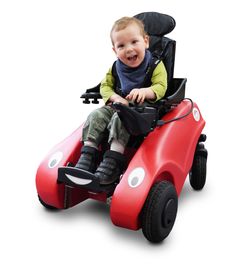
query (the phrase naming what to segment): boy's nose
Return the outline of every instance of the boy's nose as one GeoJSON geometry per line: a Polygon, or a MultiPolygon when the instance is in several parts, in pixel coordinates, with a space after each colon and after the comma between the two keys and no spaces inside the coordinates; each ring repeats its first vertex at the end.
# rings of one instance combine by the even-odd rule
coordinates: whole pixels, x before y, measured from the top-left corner
{"type": "Polygon", "coordinates": [[[126,48],[126,52],[128,53],[132,52],[133,48],[132,45],[128,45],[126,48]]]}

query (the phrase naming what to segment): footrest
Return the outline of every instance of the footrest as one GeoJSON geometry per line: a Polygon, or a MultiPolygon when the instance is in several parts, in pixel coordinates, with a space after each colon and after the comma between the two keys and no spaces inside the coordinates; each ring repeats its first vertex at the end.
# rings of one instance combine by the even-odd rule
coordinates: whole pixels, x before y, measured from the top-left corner
{"type": "Polygon", "coordinates": [[[74,187],[78,187],[86,189],[90,191],[97,192],[105,192],[109,193],[114,190],[117,184],[113,184],[106,186],[104,186],[100,185],[98,178],[93,174],[84,170],[73,167],[65,166],[67,167],[59,167],[58,170],[58,177],[57,182],[59,183],[63,183],[69,186],[74,187]]]}

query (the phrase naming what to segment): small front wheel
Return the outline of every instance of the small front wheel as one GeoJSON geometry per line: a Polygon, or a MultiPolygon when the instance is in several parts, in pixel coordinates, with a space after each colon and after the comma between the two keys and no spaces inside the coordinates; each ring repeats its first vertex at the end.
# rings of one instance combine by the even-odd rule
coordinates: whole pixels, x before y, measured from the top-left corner
{"type": "Polygon", "coordinates": [[[189,174],[189,178],[190,184],[194,190],[200,190],[204,187],[206,180],[206,171],[207,159],[205,156],[199,155],[196,154],[194,158],[193,164],[191,170],[189,174]]]}
{"type": "Polygon", "coordinates": [[[142,220],[142,230],[145,237],[151,242],[157,243],[162,241],[168,236],[172,229],[174,224],[177,212],[178,204],[178,197],[175,188],[171,182],[165,181],[161,181],[161,182],[154,184],[150,191],[146,201],[144,205],[141,218],[142,220]]]}

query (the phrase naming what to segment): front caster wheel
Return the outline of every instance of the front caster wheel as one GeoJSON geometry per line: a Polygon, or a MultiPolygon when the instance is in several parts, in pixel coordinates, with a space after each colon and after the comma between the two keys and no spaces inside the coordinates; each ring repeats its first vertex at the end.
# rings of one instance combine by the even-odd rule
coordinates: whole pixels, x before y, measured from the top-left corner
{"type": "Polygon", "coordinates": [[[199,144],[196,151],[194,158],[193,163],[191,170],[189,174],[189,178],[190,184],[194,190],[202,190],[206,182],[206,178],[207,160],[207,151],[204,146],[204,144],[199,144]]]}
{"type": "Polygon", "coordinates": [[[145,237],[151,242],[157,243],[162,241],[168,236],[172,229],[174,224],[177,212],[178,204],[178,197],[175,188],[172,183],[166,181],[162,181],[155,184],[151,189],[144,205],[141,218],[142,218],[142,230],[145,237]]]}

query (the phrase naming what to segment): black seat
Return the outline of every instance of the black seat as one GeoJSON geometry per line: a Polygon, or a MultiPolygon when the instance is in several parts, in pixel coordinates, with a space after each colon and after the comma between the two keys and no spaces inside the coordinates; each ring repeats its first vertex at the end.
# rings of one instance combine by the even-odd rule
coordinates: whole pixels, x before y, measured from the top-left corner
{"type": "MultiPolygon", "coordinates": [[[[134,16],[144,22],[146,32],[150,38],[149,49],[154,56],[163,61],[167,72],[168,87],[164,98],[158,101],[154,104],[150,104],[147,106],[140,107],[136,106],[131,108],[124,107],[120,104],[115,104],[114,107],[117,111],[121,120],[122,120],[128,131],[133,135],[145,134],[151,131],[157,124],[157,120],[159,119],[174,106],[180,103],[185,98],[185,91],[186,79],[174,78],[175,51],[176,47],[176,42],[171,39],[164,36],[169,33],[174,29],[176,24],[174,19],[168,15],[155,12],[144,12],[134,16]]],[[[80,97],[84,99],[83,103],[90,103],[90,99],[92,99],[92,103],[98,103],[98,99],[102,98],[99,92],[100,84],[99,84],[93,88],[89,89],[80,97]]]]}

